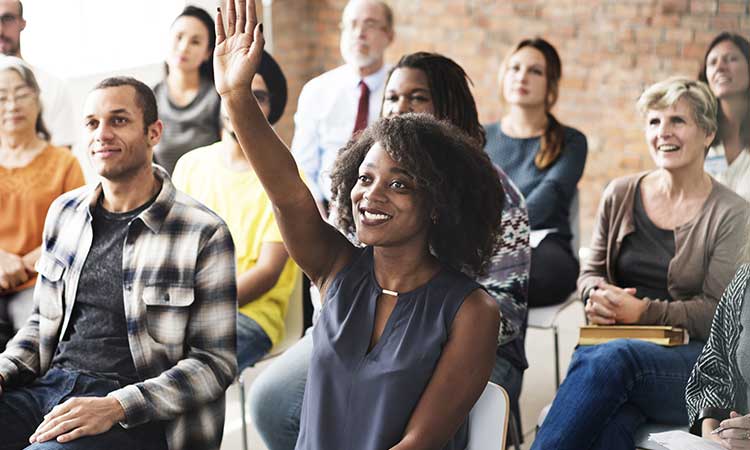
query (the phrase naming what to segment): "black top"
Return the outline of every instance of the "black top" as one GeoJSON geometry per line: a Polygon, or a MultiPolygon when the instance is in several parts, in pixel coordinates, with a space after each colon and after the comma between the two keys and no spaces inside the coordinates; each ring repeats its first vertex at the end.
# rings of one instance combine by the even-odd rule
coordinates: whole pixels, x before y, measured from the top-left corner
{"type": "Polygon", "coordinates": [[[621,250],[615,264],[615,276],[620,287],[636,287],[636,297],[664,300],[672,300],[668,290],[668,275],[669,265],[675,254],[675,242],[673,230],[667,230],[659,228],[650,220],[644,208],[640,191],[640,184],[636,188],[634,207],[634,219],[635,231],[627,235],[623,240],[621,250]]]}
{"type": "Polygon", "coordinates": [[[81,272],[75,302],[66,334],[58,346],[51,366],[75,370],[118,381],[122,385],[131,384],[139,380],[130,351],[124,307],[122,262],[123,248],[130,221],[153,203],[155,198],[134,210],[123,213],[111,213],[101,205],[101,198],[92,215],[93,236],[90,250],[81,272]]]}

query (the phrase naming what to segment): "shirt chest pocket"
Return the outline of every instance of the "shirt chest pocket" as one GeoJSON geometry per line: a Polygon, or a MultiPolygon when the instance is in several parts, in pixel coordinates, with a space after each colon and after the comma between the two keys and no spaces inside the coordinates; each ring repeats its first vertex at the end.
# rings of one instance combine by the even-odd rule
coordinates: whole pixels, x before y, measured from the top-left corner
{"type": "Polygon", "coordinates": [[[147,327],[149,334],[155,341],[165,345],[184,345],[186,336],[186,330],[190,315],[192,305],[194,301],[194,292],[192,287],[172,286],[146,286],[143,291],[142,300],[146,307],[146,313],[147,327]]]}
{"type": "Polygon", "coordinates": [[[34,296],[39,299],[39,312],[42,317],[51,320],[59,319],[63,312],[63,307],[64,283],[63,276],[66,266],[50,254],[43,252],[36,264],[35,268],[39,274],[36,285],[34,296]]]}

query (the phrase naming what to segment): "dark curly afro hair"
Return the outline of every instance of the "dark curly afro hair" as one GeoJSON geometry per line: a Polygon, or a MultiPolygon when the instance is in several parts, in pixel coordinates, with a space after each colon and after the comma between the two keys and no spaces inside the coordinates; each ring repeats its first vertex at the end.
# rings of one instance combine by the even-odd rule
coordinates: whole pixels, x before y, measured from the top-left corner
{"type": "Polygon", "coordinates": [[[455,126],[426,114],[407,114],[379,120],[350,141],[339,153],[331,174],[333,200],[338,214],[337,226],[347,234],[356,234],[350,193],[358,178],[359,168],[367,153],[376,142],[381,144],[390,157],[414,178],[419,194],[424,197],[426,217],[434,216],[428,234],[429,245],[434,255],[443,263],[472,276],[484,275],[492,257],[497,252],[500,242],[499,230],[504,199],[504,192],[496,171],[489,158],[476,142],[455,126]]]}

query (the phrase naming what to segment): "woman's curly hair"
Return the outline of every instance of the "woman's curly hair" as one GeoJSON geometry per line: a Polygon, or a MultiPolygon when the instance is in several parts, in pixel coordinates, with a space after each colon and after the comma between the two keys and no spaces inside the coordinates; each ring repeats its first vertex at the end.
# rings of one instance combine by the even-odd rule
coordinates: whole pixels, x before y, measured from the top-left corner
{"type": "Polygon", "coordinates": [[[495,169],[486,153],[462,131],[447,122],[438,120],[427,114],[407,114],[381,119],[369,127],[340,150],[331,174],[333,200],[338,213],[337,226],[347,234],[356,234],[350,193],[357,181],[360,166],[370,148],[379,142],[389,156],[414,178],[418,191],[423,197],[427,217],[433,217],[428,234],[428,241],[433,254],[443,263],[472,276],[484,275],[492,257],[497,251],[502,238],[498,235],[504,200],[504,191],[495,169]]]}

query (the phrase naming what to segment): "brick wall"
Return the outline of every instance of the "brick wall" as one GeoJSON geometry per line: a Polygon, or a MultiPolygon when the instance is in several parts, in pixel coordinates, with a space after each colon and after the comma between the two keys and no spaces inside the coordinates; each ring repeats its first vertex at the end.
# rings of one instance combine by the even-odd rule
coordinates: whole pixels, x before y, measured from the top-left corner
{"type": "MultiPolygon", "coordinates": [[[[500,61],[511,46],[521,38],[540,35],[557,47],[563,62],[563,78],[560,98],[554,112],[561,121],[584,131],[589,141],[589,158],[580,184],[583,243],[588,242],[600,194],[606,183],[614,177],[652,167],[642,130],[642,122],[635,110],[635,100],[646,85],[676,74],[695,76],[707,45],[718,32],[725,30],[739,31],[750,37],[750,0],[390,0],[396,19],[396,40],[387,53],[387,61],[394,62],[404,53],[423,50],[440,52],[454,59],[465,68],[472,79],[482,122],[497,121],[502,114],[498,100],[497,74],[500,61]]],[[[280,135],[289,143],[293,130],[292,117],[299,91],[306,80],[342,63],[338,48],[340,14],[347,0],[275,0],[273,4],[275,54],[290,81],[290,99],[285,117],[277,126],[280,135]]]]}

